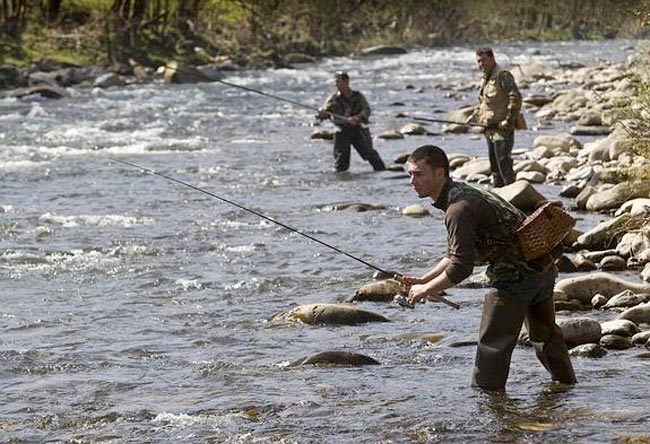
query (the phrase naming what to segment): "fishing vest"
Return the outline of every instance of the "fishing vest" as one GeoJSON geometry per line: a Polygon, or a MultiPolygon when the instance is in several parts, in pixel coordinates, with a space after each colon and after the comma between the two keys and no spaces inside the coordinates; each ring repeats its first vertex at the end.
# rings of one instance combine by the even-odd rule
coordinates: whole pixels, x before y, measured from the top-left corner
{"type": "Polygon", "coordinates": [[[486,273],[491,283],[519,281],[542,271],[534,264],[530,264],[526,262],[515,231],[525,218],[525,214],[514,206],[497,195],[486,190],[477,188],[465,183],[452,181],[448,196],[448,204],[450,205],[462,199],[473,196],[487,203],[495,214],[494,223],[488,224],[479,224],[475,242],[476,264],[489,263],[486,273]]]}
{"type": "Polygon", "coordinates": [[[502,88],[502,75],[512,75],[507,71],[503,70],[497,63],[488,77],[483,79],[479,94],[479,104],[478,115],[479,121],[489,125],[498,123],[508,118],[509,114],[508,106],[509,102],[508,92],[502,88]]]}
{"type": "MultiPolygon", "coordinates": [[[[358,91],[353,90],[351,96],[347,98],[343,97],[338,91],[330,96],[327,100],[324,109],[330,112],[347,117],[358,115],[362,124],[367,124],[371,111],[370,107],[363,94],[358,91]]],[[[349,126],[344,122],[332,116],[332,120],[338,127],[349,126]]]]}

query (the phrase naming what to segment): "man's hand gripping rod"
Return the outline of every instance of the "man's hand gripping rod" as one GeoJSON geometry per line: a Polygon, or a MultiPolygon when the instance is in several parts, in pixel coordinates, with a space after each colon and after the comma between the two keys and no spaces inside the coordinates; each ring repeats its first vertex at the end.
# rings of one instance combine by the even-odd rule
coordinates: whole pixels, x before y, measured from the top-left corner
{"type": "MultiPolygon", "coordinates": [[[[402,291],[395,296],[394,302],[403,307],[414,309],[415,305],[408,300],[407,295],[407,289],[405,289],[401,281],[402,275],[398,273],[393,273],[391,278],[398,281],[402,286],[402,291]]],[[[434,302],[441,302],[446,304],[455,309],[460,309],[460,305],[440,295],[428,295],[425,299],[434,302]]]]}

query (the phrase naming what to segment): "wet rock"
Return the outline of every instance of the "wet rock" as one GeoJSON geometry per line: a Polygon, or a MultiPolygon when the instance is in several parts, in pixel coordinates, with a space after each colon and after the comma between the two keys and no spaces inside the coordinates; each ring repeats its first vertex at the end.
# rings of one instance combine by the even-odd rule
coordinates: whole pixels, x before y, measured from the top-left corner
{"type": "Polygon", "coordinates": [[[650,232],[646,230],[630,232],[623,235],[616,247],[616,253],[621,256],[626,257],[640,257],[644,252],[650,248],[650,232]]]}
{"type": "Polygon", "coordinates": [[[402,165],[407,163],[407,161],[410,155],[410,153],[406,153],[398,156],[393,159],[393,163],[402,165]]]}
{"type": "Polygon", "coordinates": [[[597,267],[604,271],[613,271],[622,270],[626,269],[627,264],[625,260],[619,256],[615,255],[611,255],[603,258],[597,267]]]}
{"type": "MultiPolygon", "coordinates": [[[[399,131],[395,129],[390,129],[386,131],[385,131],[377,136],[381,139],[388,140],[397,140],[404,139],[404,135],[399,131]]],[[[403,159],[405,161],[401,163],[406,163],[406,159],[403,159]]]]}
{"type": "Polygon", "coordinates": [[[608,302],[608,298],[601,294],[597,294],[592,297],[591,301],[591,305],[595,308],[597,309],[603,306],[608,302]]]}
{"type": "Polygon", "coordinates": [[[638,327],[634,322],[624,319],[618,319],[601,323],[601,331],[602,335],[606,335],[611,334],[620,336],[631,337],[640,331],[638,327]]]}
{"type": "Polygon", "coordinates": [[[631,321],[637,324],[646,323],[646,324],[650,323],[650,303],[644,303],[628,309],[624,311],[617,316],[617,319],[626,319],[631,321]]]}
{"type": "Polygon", "coordinates": [[[401,212],[402,215],[412,217],[422,217],[430,215],[430,212],[426,208],[419,204],[413,204],[404,208],[401,212]]]}
{"type": "Polygon", "coordinates": [[[607,350],[598,344],[594,343],[580,345],[569,350],[569,353],[571,356],[588,358],[599,358],[603,357],[607,354],[607,350]]]}
{"type": "Polygon", "coordinates": [[[594,270],[597,268],[595,263],[587,258],[581,254],[576,254],[573,260],[575,266],[578,271],[589,271],[594,270]]]}
{"type": "Polygon", "coordinates": [[[624,290],[624,291],[611,297],[607,302],[602,308],[604,309],[619,308],[627,308],[635,306],[642,303],[650,301],[650,293],[635,293],[630,290],[624,290]]]}
{"type": "Polygon", "coordinates": [[[114,73],[107,73],[102,75],[95,79],[93,83],[93,87],[104,88],[124,86],[125,84],[124,80],[118,75],[114,73]]]}
{"type": "Polygon", "coordinates": [[[629,213],[633,216],[642,215],[650,212],[650,199],[646,198],[634,198],[636,199],[629,200],[622,204],[616,212],[614,216],[618,216],[623,213],[629,213]]]}
{"type": "Polygon", "coordinates": [[[569,153],[573,148],[580,149],[583,147],[579,140],[572,136],[565,133],[566,134],[552,135],[545,135],[536,137],[533,142],[534,149],[543,146],[544,146],[552,150],[556,155],[562,153],[569,153]]]}
{"type": "Polygon", "coordinates": [[[636,198],[647,196],[650,189],[650,185],[641,185],[636,183],[624,182],[618,184],[611,188],[594,194],[587,200],[585,207],[588,211],[596,211],[607,210],[617,208],[626,201],[636,198]]]}
{"type": "Polygon", "coordinates": [[[369,56],[378,55],[393,55],[406,54],[407,50],[404,48],[399,46],[385,45],[378,45],[366,48],[361,50],[361,55],[369,56]]]}
{"type": "Polygon", "coordinates": [[[315,140],[333,140],[334,134],[333,136],[333,132],[325,130],[316,130],[311,133],[310,138],[310,139],[315,140]]]}
{"type": "Polygon", "coordinates": [[[21,70],[15,67],[7,65],[0,65],[0,90],[9,89],[23,87],[27,86],[27,79],[21,70]]]}
{"type": "Polygon", "coordinates": [[[555,286],[555,296],[556,300],[564,300],[577,299],[588,305],[595,294],[601,294],[608,298],[620,293],[625,290],[628,289],[634,292],[643,293],[650,292],[650,285],[648,284],[629,281],[612,274],[603,272],[598,272],[576,277],[563,279],[557,282],[555,286]]]}
{"type": "Polygon", "coordinates": [[[582,136],[602,136],[610,134],[611,130],[610,126],[585,126],[580,125],[576,126],[572,126],[569,130],[570,135],[582,136]]]}
{"type": "Polygon", "coordinates": [[[3,95],[6,97],[10,97],[21,98],[32,95],[39,95],[45,98],[58,99],[63,98],[68,96],[68,93],[63,89],[59,87],[50,85],[36,85],[34,86],[26,87],[8,91],[3,95]]]}
{"type": "Polygon", "coordinates": [[[633,345],[630,338],[613,334],[609,334],[601,337],[599,343],[603,347],[607,349],[620,350],[624,350],[633,347],[633,345]]]}
{"type": "Polygon", "coordinates": [[[577,238],[575,248],[600,249],[608,247],[612,243],[612,233],[625,226],[625,224],[629,221],[631,216],[627,213],[600,223],[577,238]]]}
{"type": "Polygon", "coordinates": [[[579,301],[574,299],[569,301],[560,300],[554,301],[555,312],[564,311],[572,311],[570,312],[580,311],[584,310],[584,305],[579,301]]]}
{"type": "Polygon", "coordinates": [[[602,115],[600,112],[593,110],[587,110],[581,114],[578,120],[578,125],[589,126],[602,126],[602,115]]]}
{"type": "Polygon", "coordinates": [[[427,130],[420,124],[416,123],[409,123],[400,128],[399,132],[402,134],[411,135],[423,135],[427,134],[427,130]]]}
{"type": "Polygon", "coordinates": [[[457,179],[462,179],[475,175],[479,174],[487,176],[491,175],[491,170],[490,166],[489,159],[485,158],[476,158],[478,159],[473,159],[465,163],[465,164],[451,172],[451,177],[457,179]]]}
{"type": "Polygon", "coordinates": [[[296,307],[289,311],[276,314],[272,317],[272,321],[291,321],[314,325],[319,324],[350,325],[372,322],[390,322],[387,318],[379,314],[365,310],[360,309],[353,305],[347,304],[307,304],[296,307]]]}
{"type": "Polygon", "coordinates": [[[386,209],[386,206],[379,204],[373,204],[358,202],[345,202],[343,203],[328,205],[326,205],[319,208],[323,211],[339,211],[362,212],[376,210],[382,210],[386,209]]]}
{"type": "Polygon", "coordinates": [[[289,64],[297,64],[312,63],[316,62],[316,58],[310,55],[303,53],[288,53],[285,57],[285,61],[289,64]]]}
{"type": "Polygon", "coordinates": [[[369,283],[362,286],[356,290],[355,294],[351,300],[355,301],[391,302],[396,295],[403,289],[401,285],[397,280],[391,279],[387,279],[382,281],[369,283]]]}
{"type": "Polygon", "coordinates": [[[322,366],[352,366],[375,365],[380,365],[380,363],[374,359],[365,355],[346,351],[325,351],[309,356],[300,358],[290,363],[287,367],[292,367],[309,365],[322,366]]]}
{"type": "Polygon", "coordinates": [[[522,102],[525,104],[530,105],[537,107],[540,107],[552,101],[551,97],[547,95],[541,94],[531,94],[522,98],[522,102]]]}
{"type": "Polygon", "coordinates": [[[647,263],[641,273],[641,277],[644,282],[646,282],[650,283],[650,263],[647,263]]]}
{"type": "Polygon", "coordinates": [[[577,208],[584,210],[589,199],[592,196],[597,192],[597,188],[589,185],[584,187],[576,197],[575,202],[577,208]]]}
{"type": "Polygon", "coordinates": [[[516,174],[516,181],[523,180],[532,183],[544,183],[546,179],[546,175],[542,173],[533,171],[527,172],[529,171],[524,171],[516,174]]]}
{"type": "Polygon", "coordinates": [[[577,317],[558,321],[558,325],[562,330],[567,345],[571,347],[583,344],[592,343],[598,343],[601,337],[601,325],[597,320],[586,317],[577,317]]]}
{"type": "Polygon", "coordinates": [[[633,344],[642,345],[646,344],[650,339],[650,330],[645,330],[647,331],[642,331],[637,333],[632,336],[631,340],[633,344]]]}
{"type": "Polygon", "coordinates": [[[560,192],[559,194],[561,197],[570,198],[574,198],[579,194],[582,189],[582,188],[574,184],[570,184],[565,186],[564,187],[560,192]]]}
{"type": "Polygon", "coordinates": [[[170,84],[189,84],[214,81],[219,79],[218,70],[208,67],[198,67],[180,64],[174,61],[175,62],[170,62],[160,69],[162,71],[164,82],[170,84]]]}
{"type": "Polygon", "coordinates": [[[448,156],[449,160],[450,171],[452,171],[460,167],[466,163],[470,160],[470,157],[466,155],[458,153],[453,153],[448,156]]]}
{"type": "Polygon", "coordinates": [[[544,196],[540,193],[527,181],[516,181],[506,186],[494,189],[493,192],[512,204],[524,212],[529,213],[539,206],[540,203],[546,200],[544,196]]]}

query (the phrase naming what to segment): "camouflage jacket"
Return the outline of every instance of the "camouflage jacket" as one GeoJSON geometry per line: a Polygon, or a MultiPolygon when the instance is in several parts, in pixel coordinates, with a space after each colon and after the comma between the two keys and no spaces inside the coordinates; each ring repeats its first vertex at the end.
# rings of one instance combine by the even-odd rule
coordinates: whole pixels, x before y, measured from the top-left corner
{"type": "MultiPolygon", "coordinates": [[[[352,90],[351,96],[347,98],[343,97],[338,91],[332,94],[326,101],[323,107],[324,110],[346,117],[357,116],[362,124],[367,124],[371,113],[371,109],[367,101],[362,93],[358,91],[352,90]]],[[[332,120],[337,126],[342,127],[349,126],[343,121],[332,116],[332,120]]]]}
{"type": "Polygon", "coordinates": [[[525,218],[524,214],[511,204],[495,194],[466,184],[448,180],[434,206],[445,211],[445,224],[447,231],[447,256],[452,262],[446,272],[450,280],[456,285],[471,274],[475,264],[489,263],[486,273],[492,285],[504,284],[523,280],[543,271],[534,264],[530,264],[525,261],[515,230],[525,218]]]}

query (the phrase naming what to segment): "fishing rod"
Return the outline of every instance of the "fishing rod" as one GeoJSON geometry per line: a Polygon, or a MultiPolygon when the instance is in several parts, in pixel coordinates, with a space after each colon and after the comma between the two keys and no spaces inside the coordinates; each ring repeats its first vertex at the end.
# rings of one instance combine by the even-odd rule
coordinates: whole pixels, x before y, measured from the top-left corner
{"type": "Polygon", "coordinates": [[[436,119],[420,117],[410,116],[404,115],[403,117],[421,121],[441,123],[454,124],[464,126],[474,126],[486,128],[489,126],[481,123],[473,122],[460,122],[441,119],[436,119]]]}
{"type": "Polygon", "coordinates": [[[159,176],[171,181],[190,188],[205,194],[262,218],[295,233],[303,236],[309,239],[359,262],[379,272],[388,276],[394,276],[395,273],[386,271],[364,260],[342,250],[336,247],[326,243],[310,235],[276,220],[259,212],[244,206],[238,203],[201,188],[182,181],[173,177],[157,171],[122,160],[111,157],[107,157],[112,161],[142,170],[148,173],[159,176]]]}
{"type": "MultiPolygon", "coordinates": [[[[314,111],[320,112],[319,108],[283,97],[265,92],[261,90],[233,83],[217,78],[210,77],[203,74],[199,75],[198,73],[192,72],[168,65],[164,65],[165,68],[198,77],[204,77],[216,82],[223,84],[230,87],[237,88],[277,100],[293,104],[293,105],[314,111]]],[[[345,116],[334,113],[329,111],[325,111],[326,114],[337,119],[348,120],[345,116]]]]}
{"type": "MultiPolygon", "coordinates": [[[[401,277],[400,273],[389,272],[358,257],[344,251],[317,238],[276,220],[259,212],[244,206],[238,203],[220,196],[216,194],[163,173],[122,160],[114,158],[109,156],[108,159],[114,162],[120,163],[164,178],[168,180],[192,189],[212,197],[255,215],[259,217],[282,227],[294,233],[298,234],[363,264],[377,271],[386,276],[397,278],[401,277]]],[[[437,295],[430,300],[439,301],[458,309],[459,305],[441,296],[437,295]]],[[[402,299],[398,299],[397,303],[403,306],[414,308],[409,305],[403,305],[404,295],[402,299]]]]}

